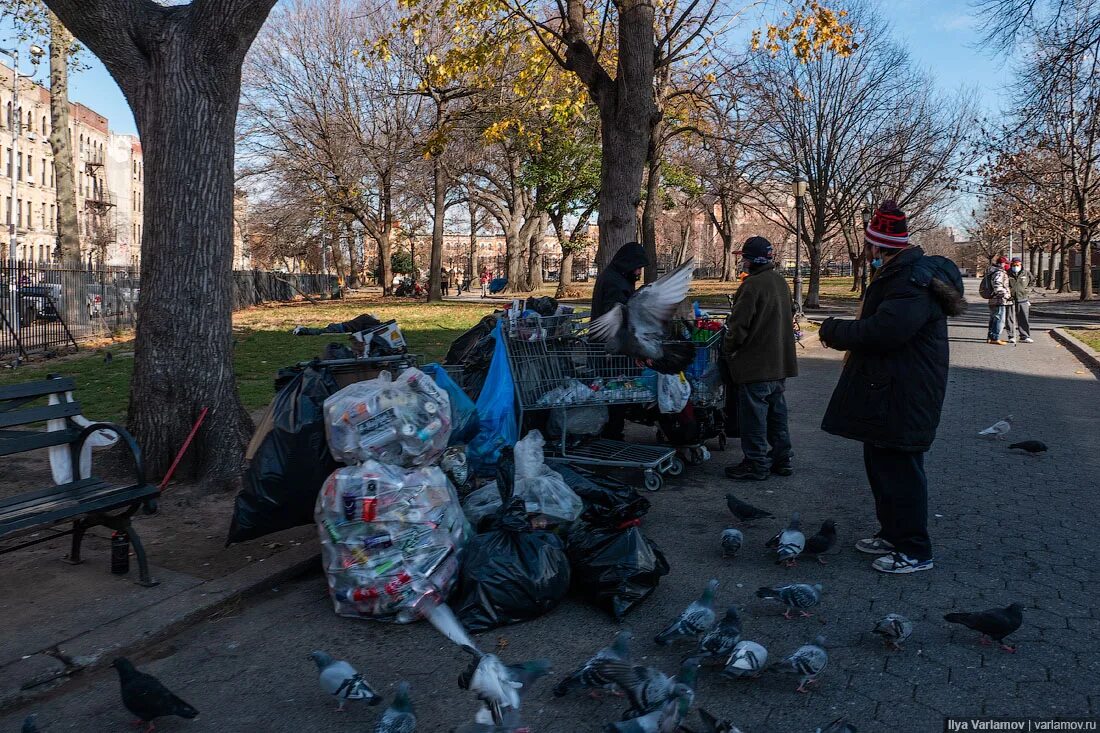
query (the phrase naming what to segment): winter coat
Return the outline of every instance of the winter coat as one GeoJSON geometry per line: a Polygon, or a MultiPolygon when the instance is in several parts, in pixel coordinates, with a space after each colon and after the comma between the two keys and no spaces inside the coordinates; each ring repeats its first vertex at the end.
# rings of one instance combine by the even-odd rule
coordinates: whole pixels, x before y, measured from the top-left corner
{"type": "Polygon", "coordinates": [[[1016,275],[1009,273],[1010,289],[1011,296],[1014,302],[1019,303],[1029,301],[1034,280],[1032,275],[1027,269],[1023,269],[1016,275]]]}
{"type": "Polygon", "coordinates": [[[1006,305],[1012,302],[1012,296],[1009,276],[1002,266],[994,264],[987,269],[986,275],[991,275],[991,284],[994,295],[989,301],[991,306],[997,306],[1006,305]]]}
{"type": "Polygon", "coordinates": [[[625,304],[634,293],[636,281],[633,276],[634,271],[647,265],[647,260],[642,245],[637,243],[629,243],[624,245],[615,253],[607,267],[602,269],[594,285],[591,309],[591,317],[596,318],[607,312],[616,304],[625,304]]]}
{"type": "Polygon", "coordinates": [[[911,247],[884,264],[866,291],[862,311],[858,320],[827,319],[818,331],[822,342],[830,347],[850,352],[825,414],[821,428],[834,435],[894,449],[916,452],[928,451],[936,435],[946,389],[949,359],[947,316],[959,315],[965,308],[962,277],[956,265],[945,257],[925,256],[920,247],[911,247]]]}
{"type": "Polygon", "coordinates": [[[752,266],[748,276],[739,287],[727,325],[727,332],[722,342],[721,353],[727,364],[731,381],[738,384],[778,380],[796,376],[798,372],[793,324],[793,314],[791,292],[784,278],[769,264],[752,266]]]}

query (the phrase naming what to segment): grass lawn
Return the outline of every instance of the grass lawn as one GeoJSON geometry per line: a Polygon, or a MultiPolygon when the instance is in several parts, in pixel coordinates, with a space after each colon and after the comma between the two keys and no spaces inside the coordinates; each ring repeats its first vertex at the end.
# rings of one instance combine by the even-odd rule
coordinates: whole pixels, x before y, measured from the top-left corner
{"type": "MultiPolygon", "coordinates": [[[[735,293],[739,282],[724,282],[717,280],[694,280],[688,298],[694,300],[699,300],[702,306],[717,307],[726,305],[725,295],[735,293]]],[[[858,292],[850,292],[852,281],[850,277],[827,277],[821,279],[821,296],[826,299],[840,299],[853,300],[858,298],[858,292]]],[[[570,289],[579,293],[578,299],[590,299],[594,280],[582,283],[574,283],[570,289]]],[[[541,295],[553,295],[556,289],[556,283],[550,283],[541,288],[537,293],[541,295]]],[[[803,280],[804,293],[808,292],[808,278],[803,280]]]]}
{"type": "Polygon", "coordinates": [[[1100,329],[1078,329],[1069,331],[1074,337],[1090,346],[1094,350],[1100,352],[1100,329]]]}
{"type": "MultiPolygon", "coordinates": [[[[289,331],[296,325],[321,326],[350,319],[364,312],[370,312],[382,320],[397,319],[412,352],[420,355],[424,363],[441,359],[452,341],[493,309],[493,303],[433,305],[368,298],[357,298],[318,304],[261,306],[234,315],[234,333],[236,344],[235,368],[242,400],[247,410],[265,407],[274,395],[273,380],[277,369],[319,356],[328,342],[347,342],[345,335],[293,336],[289,331]]],[[[91,419],[124,421],[133,362],[133,341],[121,341],[102,349],[84,351],[71,356],[32,364],[0,374],[0,385],[40,379],[51,373],[74,377],[77,386],[76,397],[83,405],[83,413],[91,419]],[[109,365],[104,362],[104,351],[110,351],[115,357],[109,365]]]]}

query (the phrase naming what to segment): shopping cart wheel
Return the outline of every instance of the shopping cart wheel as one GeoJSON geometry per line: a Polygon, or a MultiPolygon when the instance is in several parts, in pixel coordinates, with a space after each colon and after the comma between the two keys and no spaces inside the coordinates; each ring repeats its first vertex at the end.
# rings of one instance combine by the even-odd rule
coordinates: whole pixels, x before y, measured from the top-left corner
{"type": "Polygon", "coordinates": [[[678,456],[674,456],[670,461],[664,472],[666,474],[670,476],[678,476],[683,473],[685,465],[682,459],[678,456]]]}
{"type": "Polygon", "coordinates": [[[646,471],[644,475],[644,486],[649,491],[659,491],[663,485],[663,480],[660,474],[652,471],[646,471]]]}
{"type": "Polygon", "coordinates": [[[719,451],[725,451],[727,444],[727,437],[724,432],[720,432],[717,439],[717,445],[719,451]]]}

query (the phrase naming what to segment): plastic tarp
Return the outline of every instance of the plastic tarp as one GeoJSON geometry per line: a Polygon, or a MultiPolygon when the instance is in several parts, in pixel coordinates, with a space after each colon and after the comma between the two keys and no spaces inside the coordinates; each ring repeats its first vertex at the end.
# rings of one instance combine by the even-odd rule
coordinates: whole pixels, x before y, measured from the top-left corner
{"type": "Polygon", "coordinates": [[[432,378],[438,386],[448,394],[450,401],[452,429],[448,445],[465,445],[476,436],[479,430],[480,421],[475,404],[451,377],[443,367],[436,363],[421,366],[421,370],[432,378]]]}
{"type": "Polygon", "coordinates": [[[484,384],[491,386],[482,390],[476,404],[479,421],[479,431],[467,447],[467,458],[471,467],[478,475],[491,476],[500,454],[501,448],[515,444],[519,437],[518,430],[514,386],[500,322],[493,331],[495,343],[492,361],[484,384]]]}

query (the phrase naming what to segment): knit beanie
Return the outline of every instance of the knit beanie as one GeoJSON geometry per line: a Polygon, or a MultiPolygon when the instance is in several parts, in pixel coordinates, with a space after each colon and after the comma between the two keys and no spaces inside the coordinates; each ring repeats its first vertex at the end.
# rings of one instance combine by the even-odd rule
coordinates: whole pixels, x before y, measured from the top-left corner
{"type": "Polygon", "coordinates": [[[869,244],[882,248],[901,249],[909,246],[906,217],[893,200],[887,200],[875,211],[865,231],[865,239],[869,244]]]}

